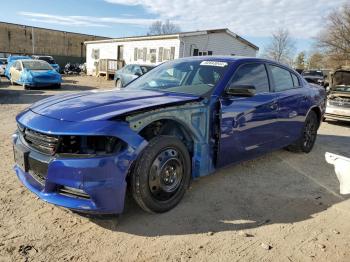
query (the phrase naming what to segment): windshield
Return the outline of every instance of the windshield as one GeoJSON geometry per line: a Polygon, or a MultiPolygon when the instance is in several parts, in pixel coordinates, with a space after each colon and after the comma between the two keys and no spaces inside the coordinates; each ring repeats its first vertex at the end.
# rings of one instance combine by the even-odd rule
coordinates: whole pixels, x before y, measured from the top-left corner
{"type": "Polygon", "coordinates": [[[322,71],[305,71],[301,74],[304,76],[316,76],[323,77],[323,75],[322,71]]]}
{"type": "Polygon", "coordinates": [[[52,68],[47,62],[38,60],[31,60],[29,61],[22,61],[24,69],[25,68],[31,70],[52,70],[52,68]]]}
{"type": "Polygon", "coordinates": [[[140,89],[161,91],[168,92],[182,93],[202,96],[213,90],[213,89],[228,69],[228,62],[207,61],[197,60],[195,61],[174,61],[165,63],[151,70],[150,72],[134,81],[127,86],[128,89],[140,89]]]}
{"type": "Polygon", "coordinates": [[[0,65],[3,64],[7,64],[7,60],[5,57],[4,59],[0,59],[0,65]]]}
{"type": "Polygon", "coordinates": [[[42,60],[48,62],[50,64],[55,64],[55,62],[53,58],[51,57],[38,57],[39,60],[42,60]]]}

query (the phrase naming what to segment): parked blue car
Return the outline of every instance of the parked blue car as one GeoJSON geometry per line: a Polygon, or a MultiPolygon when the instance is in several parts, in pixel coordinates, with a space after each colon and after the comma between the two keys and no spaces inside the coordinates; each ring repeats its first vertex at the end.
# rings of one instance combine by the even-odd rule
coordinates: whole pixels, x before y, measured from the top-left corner
{"type": "Polygon", "coordinates": [[[156,66],[149,65],[129,64],[120,69],[115,72],[114,79],[115,83],[115,87],[119,89],[126,86],[128,84],[132,81],[143,75],[154,68],[156,66]]]}
{"type": "Polygon", "coordinates": [[[7,58],[7,63],[4,74],[6,77],[6,78],[10,79],[10,69],[12,65],[15,61],[19,60],[32,59],[28,56],[14,56],[12,55],[7,58]]]}
{"type": "Polygon", "coordinates": [[[165,212],[175,207],[181,200],[192,179],[211,174],[221,167],[253,158],[279,148],[308,153],[312,150],[325,109],[325,89],[311,86],[294,70],[272,61],[254,58],[224,57],[209,56],[185,58],[164,63],[131,83],[125,89],[96,92],[92,91],[51,97],[35,103],[16,117],[18,129],[13,136],[14,152],[16,163],[14,169],[21,182],[44,201],[78,211],[104,214],[122,213],[127,185],[139,206],[148,212],[165,212]]]}
{"type": "Polygon", "coordinates": [[[38,60],[42,60],[48,62],[51,66],[53,68],[59,73],[60,73],[60,68],[59,64],[57,64],[52,56],[47,56],[33,55],[32,58],[38,60]]]}
{"type": "Polygon", "coordinates": [[[23,60],[17,60],[13,62],[10,68],[9,75],[11,84],[16,83],[21,85],[25,88],[38,87],[43,87],[52,86],[57,88],[61,87],[62,78],[60,74],[55,70],[45,61],[41,60],[36,60],[27,59],[23,60]]]}

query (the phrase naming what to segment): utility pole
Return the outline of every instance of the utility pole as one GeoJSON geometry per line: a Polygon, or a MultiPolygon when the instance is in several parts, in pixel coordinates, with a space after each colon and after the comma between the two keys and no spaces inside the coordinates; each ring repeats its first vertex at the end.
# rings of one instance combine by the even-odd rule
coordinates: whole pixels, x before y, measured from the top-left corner
{"type": "Polygon", "coordinates": [[[35,42],[34,31],[34,27],[32,27],[32,55],[36,54],[35,53],[35,42]]]}

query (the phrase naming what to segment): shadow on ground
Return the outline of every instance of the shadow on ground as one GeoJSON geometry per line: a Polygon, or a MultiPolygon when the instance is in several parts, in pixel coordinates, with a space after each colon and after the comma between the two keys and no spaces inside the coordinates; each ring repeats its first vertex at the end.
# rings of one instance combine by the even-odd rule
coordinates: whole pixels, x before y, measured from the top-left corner
{"type": "Polygon", "coordinates": [[[144,236],[179,235],[251,229],[267,224],[294,223],[308,219],[329,208],[333,205],[343,201],[350,197],[342,196],[337,193],[339,185],[332,166],[325,163],[324,155],[327,150],[332,150],[333,153],[340,153],[339,149],[346,147],[350,157],[350,137],[319,135],[318,142],[311,154],[296,154],[282,150],[271,153],[254,160],[220,170],[211,176],[202,178],[192,183],[191,187],[180,204],[175,209],[163,214],[147,214],[138,207],[130,196],[127,197],[125,212],[118,218],[104,218],[90,217],[92,221],[104,228],[111,230],[144,236]],[[324,144],[331,140],[334,146],[325,148],[324,144]]]}

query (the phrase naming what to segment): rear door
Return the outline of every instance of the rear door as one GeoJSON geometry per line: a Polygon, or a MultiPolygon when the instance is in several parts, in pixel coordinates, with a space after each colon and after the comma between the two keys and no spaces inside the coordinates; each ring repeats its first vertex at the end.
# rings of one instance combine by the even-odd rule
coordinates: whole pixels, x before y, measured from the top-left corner
{"type": "Polygon", "coordinates": [[[277,128],[282,135],[281,146],[289,144],[293,142],[300,137],[302,127],[304,122],[305,112],[305,103],[307,103],[307,90],[301,87],[301,82],[298,76],[293,72],[283,67],[270,64],[268,68],[271,75],[273,89],[276,95],[278,103],[278,124],[277,128]]]}
{"type": "Polygon", "coordinates": [[[274,128],[277,122],[278,112],[276,93],[270,91],[269,80],[265,63],[247,63],[242,65],[237,69],[228,85],[254,85],[256,89],[256,94],[251,97],[246,97],[230,96],[223,94],[220,99],[221,114],[220,126],[221,130],[219,146],[219,150],[217,162],[218,166],[223,166],[232,163],[252,158],[266,151],[269,151],[272,143],[280,138],[280,133],[274,128]]]}

